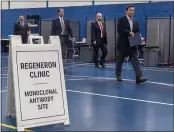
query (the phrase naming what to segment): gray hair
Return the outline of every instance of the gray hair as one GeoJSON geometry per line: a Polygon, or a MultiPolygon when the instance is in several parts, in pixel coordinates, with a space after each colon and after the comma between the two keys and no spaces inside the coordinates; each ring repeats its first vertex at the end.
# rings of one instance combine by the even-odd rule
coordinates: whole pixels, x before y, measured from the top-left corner
{"type": "Polygon", "coordinates": [[[102,14],[101,13],[97,13],[96,17],[97,16],[102,16],[102,14]]]}

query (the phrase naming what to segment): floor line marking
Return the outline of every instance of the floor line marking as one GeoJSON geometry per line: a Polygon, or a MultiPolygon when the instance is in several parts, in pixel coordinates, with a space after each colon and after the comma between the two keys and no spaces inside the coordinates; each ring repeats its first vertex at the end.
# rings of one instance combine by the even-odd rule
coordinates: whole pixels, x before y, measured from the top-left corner
{"type": "Polygon", "coordinates": [[[152,73],[144,77],[148,79],[162,73],[164,71],[156,71],[152,73]]]}
{"type": "MultiPolygon", "coordinates": [[[[154,71],[152,70],[156,71],[160,71],[173,70],[173,68],[162,68],[148,67],[141,67],[142,70],[150,70],[154,71]]],[[[133,69],[133,67],[129,65],[123,65],[123,68],[133,69]]],[[[115,65],[110,64],[106,64],[106,66],[112,67],[115,68],[115,65]]],[[[93,66],[92,63],[91,65],[87,65],[89,66],[93,66]]],[[[174,71],[166,71],[169,72],[174,72],[174,71]]]]}
{"type": "Polygon", "coordinates": [[[9,77],[1,77],[1,79],[7,79],[9,77]]]}
{"type": "Polygon", "coordinates": [[[9,67],[3,67],[0,69],[7,69],[9,67]]]}
{"type": "Polygon", "coordinates": [[[67,79],[64,81],[68,81],[79,80],[86,80],[88,78],[77,78],[75,79],[67,79]]]}
{"type": "MultiPolygon", "coordinates": [[[[15,126],[10,125],[2,123],[1,126],[15,130],[17,130],[17,127],[15,126]]],[[[24,132],[33,132],[31,130],[25,129],[24,132]]]]}
{"type": "MultiPolygon", "coordinates": [[[[159,71],[163,72],[161,71],[168,72],[174,72],[174,71],[167,71],[170,69],[154,69],[146,68],[142,67],[141,69],[145,71],[159,71]]],[[[132,67],[128,66],[124,66],[121,68],[128,69],[134,69],[132,67]]],[[[115,66],[110,65],[106,65],[106,69],[107,67],[111,68],[115,68],[115,66]]],[[[88,64],[90,65],[87,64],[86,66],[94,67],[95,66],[88,64]]]]}
{"type": "MultiPolygon", "coordinates": [[[[149,71],[147,70],[152,71],[161,71],[162,73],[162,71],[166,72],[174,72],[174,71],[171,70],[171,71],[170,70],[170,69],[165,68],[157,69],[154,68],[154,69],[151,68],[141,67],[142,70],[146,70],[149,71]]],[[[126,68],[132,69],[133,69],[133,68],[129,66],[126,68]]],[[[127,67],[122,66],[125,68],[127,67]]]]}
{"type": "Polygon", "coordinates": [[[3,56],[0,58],[8,58],[8,56],[3,56]]]}
{"type": "MultiPolygon", "coordinates": [[[[66,79],[66,81],[73,81],[84,80],[88,80],[86,79],[90,80],[95,79],[100,79],[101,81],[101,78],[78,78],[74,79],[66,79]]],[[[132,84],[136,85],[137,84],[133,81],[128,81],[125,79],[127,82],[121,82],[123,83],[132,84]]],[[[104,79],[107,80],[114,80],[115,82],[115,79],[104,79]]],[[[155,84],[157,83],[153,83],[151,84],[155,84]]],[[[158,85],[162,85],[164,84],[160,84],[158,85]]],[[[173,86],[169,86],[167,87],[171,87],[173,86]]],[[[123,78],[123,80],[124,80],[124,79],[123,78]]]]}
{"type": "Polygon", "coordinates": [[[0,74],[3,76],[7,76],[9,74],[0,74]]]}
{"type": "MultiPolygon", "coordinates": [[[[65,90],[68,92],[80,93],[83,94],[92,95],[105,97],[112,98],[120,99],[127,100],[135,101],[148,103],[159,104],[164,105],[173,106],[174,104],[167,103],[161,102],[151,101],[147,100],[143,100],[130,98],[122,97],[118,96],[114,96],[101,94],[86,92],[81,91],[69,90],[65,90]]],[[[4,92],[6,91],[8,90],[4,90],[4,92]]]]}
{"type": "MultiPolygon", "coordinates": [[[[170,69],[166,68],[152,68],[154,69],[150,68],[146,67],[147,68],[143,67],[142,66],[142,70],[146,70],[155,71],[163,71],[170,72],[174,72],[174,71],[167,71],[170,69]]],[[[93,64],[91,63],[84,63],[82,64],[77,64],[73,66],[68,66],[64,68],[66,68],[78,66],[84,66],[82,65],[89,66],[93,67],[93,64]]],[[[130,66],[128,65],[126,66],[127,65],[123,66],[123,68],[128,69],[134,69],[130,66]]],[[[106,66],[111,68],[115,68],[114,65],[110,64],[106,64],[106,66]]]]}
{"type": "MultiPolygon", "coordinates": [[[[76,79],[66,79],[66,81],[78,81],[78,80],[94,80],[94,78],[76,78],[76,79]]],[[[126,83],[126,84],[133,84],[133,85],[136,85],[136,83],[135,82],[131,82],[131,81],[126,81],[122,83],[126,83]]],[[[105,79],[105,81],[110,81],[111,80],[105,79]]],[[[96,78],[95,79],[100,80],[96,78]]],[[[100,79],[101,80],[101,79],[100,79]]],[[[115,80],[114,81],[115,81],[115,80]]]]}
{"type": "MultiPolygon", "coordinates": [[[[141,66],[141,68],[149,69],[160,70],[162,69],[165,70],[163,69],[168,70],[174,70],[174,68],[166,68],[160,67],[162,68],[158,67],[149,67],[141,66]]],[[[124,66],[129,67],[133,67],[129,64],[124,63],[123,67],[124,66]]],[[[116,66],[112,64],[107,64],[105,65],[112,66],[116,66]]]]}
{"type": "MultiPolygon", "coordinates": [[[[75,77],[80,77],[84,78],[82,77],[91,78],[98,78],[103,79],[116,80],[116,78],[100,77],[86,76],[76,76],[66,75],[64,76],[75,77]]],[[[169,86],[170,87],[174,87],[174,84],[161,83],[159,82],[145,81],[148,83],[156,84],[161,85],[169,86]]],[[[135,82],[135,80],[129,79],[121,79],[127,81],[135,82]]]]}
{"type": "Polygon", "coordinates": [[[68,68],[73,67],[86,65],[90,64],[92,63],[83,63],[81,64],[76,64],[72,66],[67,66],[63,68],[68,68]]]}
{"type": "MultiPolygon", "coordinates": [[[[66,78],[66,76],[69,77],[79,77],[84,78],[82,77],[91,78],[99,78],[104,79],[117,80],[115,78],[101,77],[85,76],[77,76],[65,75],[66,78]]],[[[162,85],[172,87],[174,87],[174,84],[170,84],[158,82],[147,81],[145,82],[155,84],[162,85]]],[[[135,80],[129,79],[121,79],[127,81],[135,82],[135,80]]],[[[3,77],[0,79],[5,79],[8,77],[3,77]]]]}
{"type": "Polygon", "coordinates": [[[66,90],[69,92],[79,93],[83,94],[92,95],[106,97],[111,98],[115,98],[119,99],[128,100],[142,102],[148,103],[159,104],[164,105],[173,106],[174,104],[160,102],[145,100],[135,99],[131,98],[127,98],[118,96],[114,96],[101,94],[86,92],[71,90],[66,90]]]}
{"type": "Polygon", "coordinates": [[[7,91],[8,90],[4,90],[2,91],[0,92],[2,93],[7,91]]]}

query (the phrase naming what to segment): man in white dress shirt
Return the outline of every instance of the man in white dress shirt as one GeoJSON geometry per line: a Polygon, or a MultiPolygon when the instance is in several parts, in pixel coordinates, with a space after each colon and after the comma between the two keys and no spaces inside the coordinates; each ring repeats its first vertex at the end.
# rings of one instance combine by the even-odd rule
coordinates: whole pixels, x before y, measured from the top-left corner
{"type": "Polygon", "coordinates": [[[107,37],[106,28],[104,22],[102,22],[102,15],[103,14],[99,13],[96,16],[96,20],[95,22],[91,24],[91,42],[93,46],[94,51],[93,52],[95,67],[97,68],[99,67],[99,63],[103,68],[105,68],[104,61],[105,63],[105,58],[107,54],[107,37]],[[100,58],[100,64],[98,61],[98,56],[99,48],[101,49],[102,53],[101,57],[100,58]]]}
{"type": "Polygon", "coordinates": [[[142,73],[140,68],[140,64],[137,57],[137,48],[136,46],[130,47],[129,41],[128,37],[130,36],[134,37],[134,33],[136,33],[140,32],[139,26],[138,22],[133,18],[134,10],[136,9],[132,6],[128,6],[126,9],[126,15],[120,18],[119,19],[117,25],[118,38],[117,45],[117,50],[116,67],[116,75],[117,81],[122,81],[121,77],[122,65],[124,61],[125,57],[129,56],[130,59],[132,63],[132,66],[135,72],[136,76],[136,82],[137,84],[145,82],[147,79],[142,78],[142,73]]]}
{"type": "Polygon", "coordinates": [[[53,20],[52,24],[51,35],[54,36],[59,36],[60,38],[61,45],[62,49],[62,56],[64,59],[66,55],[66,51],[69,37],[73,38],[71,39],[74,40],[73,36],[73,32],[71,28],[69,20],[64,20],[64,11],[61,7],[57,12],[58,12],[58,17],[53,20]]]}

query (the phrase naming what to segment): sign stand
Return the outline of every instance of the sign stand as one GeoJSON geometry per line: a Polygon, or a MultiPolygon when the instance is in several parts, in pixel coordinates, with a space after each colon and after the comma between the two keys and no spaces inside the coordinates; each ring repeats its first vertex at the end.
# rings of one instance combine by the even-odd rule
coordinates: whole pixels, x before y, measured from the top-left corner
{"type": "Polygon", "coordinates": [[[49,40],[49,44],[43,44],[43,38],[39,35],[37,39],[34,35],[33,39],[37,40],[37,44],[34,44],[32,40],[32,36],[30,36],[30,44],[22,44],[20,36],[11,36],[9,50],[8,67],[7,102],[7,116],[16,116],[17,131],[24,131],[25,128],[29,128],[42,126],[61,123],[64,123],[64,125],[70,125],[69,117],[67,100],[65,84],[61,50],[60,41],[58,36],[50,36],[49,40]]]}

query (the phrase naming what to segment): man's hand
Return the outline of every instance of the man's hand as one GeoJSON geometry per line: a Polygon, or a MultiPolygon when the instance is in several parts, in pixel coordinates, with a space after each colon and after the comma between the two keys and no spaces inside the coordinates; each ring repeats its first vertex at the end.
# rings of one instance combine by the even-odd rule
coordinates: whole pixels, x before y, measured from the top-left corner
{"type": "Polygon", "coordinates": [[[75,38],[69,38],[70,40],[74,42],[75,40],[75,38]]]}
{"type": "Polygon", "coordinates": [[[28,35],[32,34],[31,33],[30,29],[28,32],[28,35]]]}
{"type": "Polygon", "coordinates": [[[134,32],[130,32],[130,34],[133,38],[134,36],[134,32]]]}
{"type": "Polygon", "coordinates": [[[75,41],[75,38],[72,38],[72,41],[75,41]]]}
{"type": "Polygon", "coordinates": [[[29,28],[32,24],[30,23],[28,23],[29,28]]]}
{"type": "Polygon", "coordinates": [[[96,45],[96,41],[93,41],[93,44],[96,45]]]}

